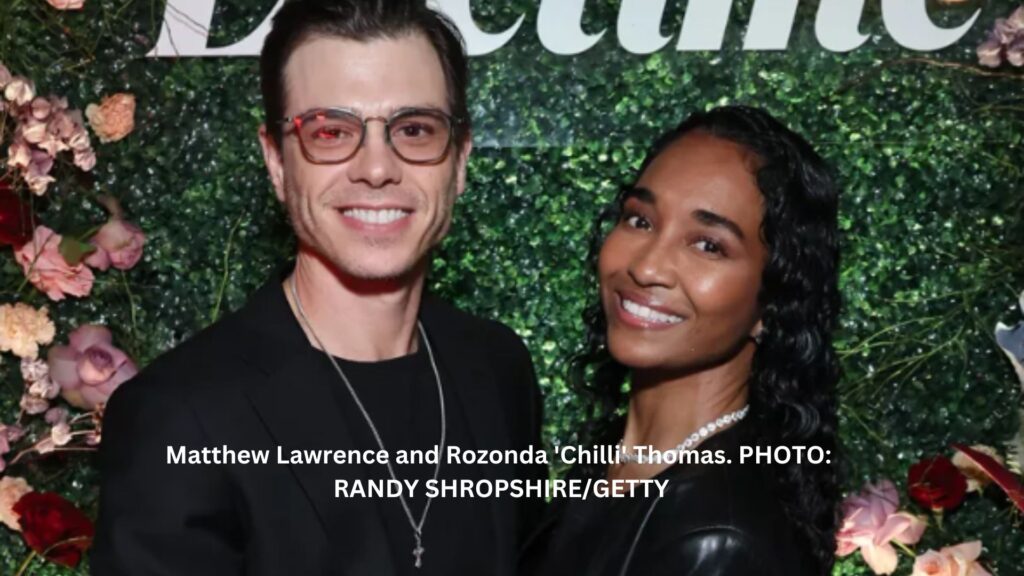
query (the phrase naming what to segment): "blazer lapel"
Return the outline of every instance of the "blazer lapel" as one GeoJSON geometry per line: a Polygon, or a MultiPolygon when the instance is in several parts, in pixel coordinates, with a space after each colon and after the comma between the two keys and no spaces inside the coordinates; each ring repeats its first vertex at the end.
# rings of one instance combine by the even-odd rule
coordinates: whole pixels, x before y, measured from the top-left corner
{"type": "MultiPolygon", "coordinates": [[[[249,349],[249,360],[267,374],[265,378],[246,387],[247,396],[277,444],[287,456],[291,450],[346,450],[355,448],[350,431],[339,409],[324,368],[329,365],[323,353],[311,347],[288,304],[279,280],[273,280],[256,293],[248,305],[239,312],[253,329],[260,333],[257,341],[249,349]]],[[[367,469],[361,465],[289,464],[292,474],[315,509],[331,546],[336,548],[337,554],[328,555],[332,573],[390,575],[395,574],[390,546],[377,505],[373,499],[336,499],[334,495],[335,479],[367,480],[367,469]]]]}

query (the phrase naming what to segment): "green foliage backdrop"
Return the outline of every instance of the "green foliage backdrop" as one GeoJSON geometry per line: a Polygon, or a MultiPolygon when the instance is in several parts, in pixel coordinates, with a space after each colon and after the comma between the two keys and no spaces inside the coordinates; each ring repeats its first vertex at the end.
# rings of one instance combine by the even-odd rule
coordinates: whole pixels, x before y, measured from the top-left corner
{"type": "MultiPolygon", "coordinates": [[[[849,490],[883,475],[905,486],[906,468],[920,457],[947,452],[949,442],[1001,444],[1018,428],[1019,387],[991,335],[996,320],[1016,321],[1015,297],[1024,286],[1024,147],[1024,82],[1017,68],[988,73],[975,66],[974,50],[995,18],[1008,15],[1015,3],[995,0],[931,6],[936,22],[960,23],[978,6],[984,13],[965,40],[940,53],[918,54],[899,48],[884,31],[878,0],[869,0],[860,29],[872,35],[866,47],[844,55],[827,52],[814,39],[815,2],[803,2],[788,52],[752,53],[739,49],[752,0],[737,1],[723,52],[677,53],[671,47],[650,56],[628,55],[614,41],[619,1],[588,1],[584,30],[610,29],[595,49],[575,57],[550,55],[536,40],[536,1],[474,2],[475,17],[483,29],[501,31],[525,12],[526,20],[513,42],[493,55],[474,59],[470,102],[477,129],[468,192],[458,203],[453,231],[437,255],[430,285],[466,309],[505,321],[525,338],[533,354],[546,396],[547,441],[572,440],[577,404],[564,379],[564,360],[581,341],[580,313],[592,286],[583,262],[592,219],[620,183],[630,179],[650,140],[693,110],[734,102],[763,106],[807,136],[841,171],[842,201],[844,316],[838,342],[843,360],[842,434],[847,453],[849,490]]],[[[256,59],[147,59],[165,9],[162,0],[87,0],[82,12],[56,12],[42,0],[3,0],[0,4],[0,58],[13,72],[34,78],[40,92],[66,95],[76,109],[118,90],[138,97],[137,128],[125,141],[97,146],[98,166],[88,179],[56,184],[41,205],[44,220],[55,229],[81,232],[105,217],[94,198],[102,192],[115,194],[148,235],[144,261],[124,278],[108,274],[89,298],[50,305],[61,335],[83,322],[104,322],[143,364],[241,303],[292,250],[293,240],[265,177],[255,135],[262,118],[256,59]]],[[[930,528],[919,549],[981,537],[990,566],[1000,575],[1024,574],[1024,529],[1004,501],[992,496],[947,516],[942,529],[930,528]]],[[[88,457],[59,457],[27,463],[45,476],[35,487],[60,491],[94,514],[96,474],[88,457]]],[[[210,44],[225,45],[243,38],[262,21],[274,0],[218,0],[210,44]]],[[[0,421],[15,415],[22,385],[14,362],[4,362],[0,394],[0,421]]],[[[26,553],[18,536],[0,529],[0,573],[14,573],[26,553]]],[[[8,257],[0,270],[5,302],[14,300],[23,275],[8,257]]],[[[678,35],[686,2],[670,2],[663,23],[664,35],[678,35]]],[[[837,566],[836,574],[868,574],[857,556],[837,566]]],[[[76,572],[38,566],[32,574],[87,573],[84,563],[76,572]]],[[[47,303],[40,293],[26,297],[37,306],[47,303]]]]}

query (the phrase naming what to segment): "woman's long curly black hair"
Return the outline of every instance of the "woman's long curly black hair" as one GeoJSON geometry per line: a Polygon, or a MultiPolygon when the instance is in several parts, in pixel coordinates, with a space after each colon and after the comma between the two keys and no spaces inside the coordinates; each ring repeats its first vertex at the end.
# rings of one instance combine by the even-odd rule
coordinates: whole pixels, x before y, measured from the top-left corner
{"type": "MultiPolygon", "coordinates": [[[[668,146],[690,132],[699,131],[742,145],[759,157],[756,179],[765,202],[761,234],[769,252],[759,295],[764,333],[754,355],[748,393],[753,433],[762,445],[814,445],[830,451],[832,463],[775,465],[776,493],[817,564],[816,574],[829,575],[835,560],[835,536],[839,490],[836,388],[840,372],[831,336],[839,311],[838,272],[837,187],[831,169],[806,141],[765,112],[746,106],[728,106],[694,114],[658,139],[643,162],[640,173],[668,146]]],[[[570,380],[588,399],[584,414],[583,440],[614,444],[623,427],[622,409],[628,401],[623,386],[630,371],[611,357],[606,342],[606,319],[597,293],[584,315],[587,331],[584,350],[571,360],[570,380]]],[[[618,222],[624,200],[621,193],[597,220],[590,248],[590,263],[596,274],[597,258],[609,223],[618,222]]]]}

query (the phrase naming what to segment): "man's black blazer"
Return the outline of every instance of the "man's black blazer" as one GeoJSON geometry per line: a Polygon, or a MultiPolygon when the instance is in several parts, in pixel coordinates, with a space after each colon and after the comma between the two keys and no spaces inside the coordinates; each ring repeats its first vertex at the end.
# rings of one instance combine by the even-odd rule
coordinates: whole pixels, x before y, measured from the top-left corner
{"type": "MultiPolygon", "coordinates": [[[[307,376],[314,364],[327,359],[309,344],[287,302],[279,278],[258,290],[248,304],[158,359],[113,394],[106,408],[100,452],[101,496],[91,567],[93,576],[137,576],[324,575],[389,576],[396,572],[376,499],[334,499],[335,478],[365,479],[367,465],[204,465],[168,464],[167,447],[269,449],[276,460],[276,447],[340,450],[373,447],[354,446],[328,382],[307,376]]],[[[502,324],[473,317],[425,294],[420,313],[442,372],[467,385],[445,387],[464,407],[477,449],[519,449],[540,445],[541,401],[528,351],[516,335],[502,324]]],[[[490,516],[479,520],[491,524],[497,537],[493,575],[513,575],[518,547],[541,515],[541,500],[492,499],[490,516]]],[[[480,468],[488,478],[545,478],[545,465],[487,465],[480,468]]],[[[470,526],[444,529],[468,530],[470,526]]]]}

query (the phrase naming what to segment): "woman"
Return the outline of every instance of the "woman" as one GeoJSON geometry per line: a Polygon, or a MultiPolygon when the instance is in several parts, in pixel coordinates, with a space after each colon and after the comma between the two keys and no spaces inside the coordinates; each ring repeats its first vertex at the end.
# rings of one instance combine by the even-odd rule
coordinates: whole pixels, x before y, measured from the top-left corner
{"type": "Polygon", "coordinates": [[[573,362],[574,379],[587,382],[589,431],[584,434],[586,443],[619,444],[619,464],[578,468],[574,474],[590,478],[667,480],[664,495],[563,501],[525,550],[525,571],[546,576],[827,575],[834,561],[837,501],[836,388],[839,372],[831,338],[839,305],[837,286],[837,192],[828,167],[804,140],[762,111],[735,106],[696,114],[658,140],[643,164],[638,182],[622,191],[598,224],[599,301],[587,311],[588,349],[573,362]],[[828,460],[813,464],[804,458],[783,464],[740,462],[740,446],[819,446],[828,460]],[[677,448],[701,451],[701,462],[674,463],[642,457],[641,445],[667,452],[677,448]]]}

